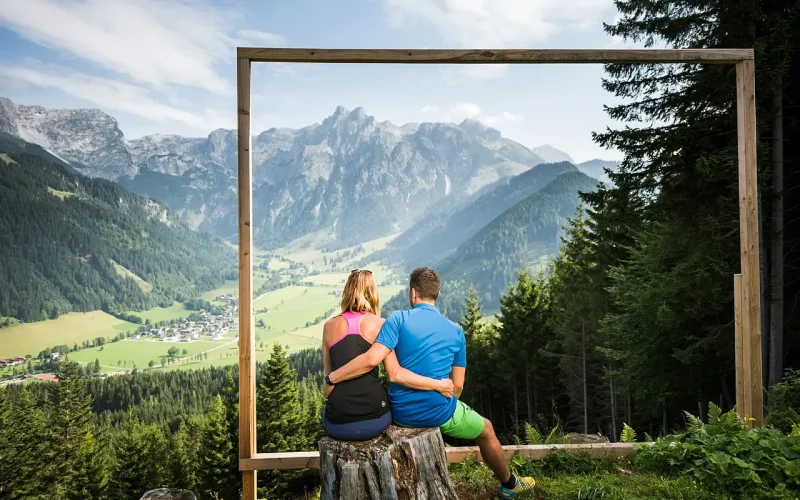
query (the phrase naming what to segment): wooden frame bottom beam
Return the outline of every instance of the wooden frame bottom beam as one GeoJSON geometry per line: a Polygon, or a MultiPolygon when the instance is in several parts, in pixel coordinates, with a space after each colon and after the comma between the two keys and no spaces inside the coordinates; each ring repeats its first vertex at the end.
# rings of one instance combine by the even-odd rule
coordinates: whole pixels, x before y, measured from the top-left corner
{"type": "MultiPolygon", "coordinates": [[[[634,456],[635,452],[635,445],[648,443],[599,443],[595,444],[564,444],[542,445],[523,445],[503,446],[506,460],[510,460],[514,457],[520,457],[529,460],[542,460],[554,450],[561,450],[571,454],[580,454],[587,455],[592,458],[613,458],[634,456]]],[[[262,453],[255,454],[250,458],[240,460],[240,471],[310,469],[319,468],[319,452],[262,453]]],[[[445,447],[448,463],[459,463],[469,459],[479,463],[483,461],[478,446],[466,447],[445,447]]]]}

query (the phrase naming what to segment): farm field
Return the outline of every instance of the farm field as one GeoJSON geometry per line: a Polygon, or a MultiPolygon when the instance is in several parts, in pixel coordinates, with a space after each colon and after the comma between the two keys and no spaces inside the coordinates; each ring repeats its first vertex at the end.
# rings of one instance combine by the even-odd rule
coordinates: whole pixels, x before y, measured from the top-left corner
{"type": "Polygon", "coordinates": [[[58,345],[70,345],[99,337],[112,337],[121,332],[135,329],[139,326],[122,320],[101,311],[77,312],[65,314],[54,320],[48,320],[40,322],[18,324],[0,330],[0,357],[22,356],[29,354],[35,356],[42,350],[58,345]]]}
{"type": "MultiPolygon", "coordinates": [[[[177,358],[199,354],[214,348],[224,349],[222,346],[229,342],[236,343],[233,339],[217,341],[210,341],[200,340],[192,342],[169,342],[138,340],[127,340],[107,344],[101,347],[80,350],[69,354],[69,358],[82,364],[93,363],[98,359],[101,367],[111,371],[118,370],[131,370],[134,366],[140,369],[146,369],[151,360],[160,366],[161,357],[167,355],[167,351],[172,347],[176,347],[179,352],[177,358]],[[181,354],[184,348],[189,352],[185,355],[181,354]]],[[[210,351],[208,356],[211,357],[214,351],[210,351]]]]}

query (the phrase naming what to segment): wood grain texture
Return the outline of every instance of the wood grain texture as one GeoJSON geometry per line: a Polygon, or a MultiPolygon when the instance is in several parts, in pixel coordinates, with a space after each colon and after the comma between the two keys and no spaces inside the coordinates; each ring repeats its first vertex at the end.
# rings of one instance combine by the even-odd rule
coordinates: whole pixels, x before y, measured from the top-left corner
{"type": "Polygon", "coordinates": [[[744,352],[744,343],[742,327],[742,280],[741,274],[734,274],[734,311],[735,333],[735,361],[736,383],[736,403],[737,413],[740,418],[745,418],[747,413],[751,411],[745,402],[745,387],[750,386],[745,383],[744,352]]]}
{"type": "MultiPolygon", "coordinates": [[[[251,68],[251,61],[239,59],[237,63],[238,152],[238,170],[239,288],[239,458],[244,459],[252,457],[256,450],[255,413],[255,359],[254,320],[252,313],[252,220],[251,122],[251,98],[250,94],[251,68]]],[[[242,500],[256,500],[256,473],[252,471],[243,471],[242,500]]]]}
{"type": "Polygon", "coordinates": [[[761,333],[761,305],[759,247],[759,225],[757,179],[755,78],[754,61],[749,60],[736,63],[738,160],[739,186],[740,236],[742,287],[742,299],[743,365],[746,388],[745,405],[749,405],[752,413],[747,416],[753,418],[753,425],[760,426],[763,422],[762,354],[761,333]]]}
{"type": "Polygon", "coordinates": [[[368,441],[356,442],[341,441],[324,437],[319,443],[320,453],[323,457],[320,475],[322,481],[321,500],[459,500],[451,482],[447,467],[444,442],[438,429],[404,428],[392,426],[376,438],[368,441]]]}
{"type": "MultiPolygon", "coordinates": [[[[517,456],[530,460],[543,460],[552,450],[562,450],[568,453],[579,454],[586,454],[594,458],[613,457],[626,457],[635,455],[634,443],[594,443],[588,444],[521,445],[517,446],[503,446],[507,460],[517,456]]],[[[320,454],[316,452],[296,452],[292,453],[257,453],[252,458],[240,460],[240,470],[272,470],[311,469],[320,467],[320,454]]],[[[477,446],[446,447],[445,452],[448,463],[459,463],[469,458],[476,461],[483,461],[477,446]]],[[[390,461],[386,465],[387,469],[391,463],[390,461]]]]}
{"type": "Polygon", "coordinates": [[[258,62],[339,63],[433,64],[516,64],[561,63],[571,64],[590,63],[629,63],[633,64],[652,63],[688,63],[733,64],[743,60],[753,60],[753,49],[506,49],[502,50],[486,49],[323,49],[307,48],[268,48],[238,47],[237,52],[238,58],[258,62]]]}

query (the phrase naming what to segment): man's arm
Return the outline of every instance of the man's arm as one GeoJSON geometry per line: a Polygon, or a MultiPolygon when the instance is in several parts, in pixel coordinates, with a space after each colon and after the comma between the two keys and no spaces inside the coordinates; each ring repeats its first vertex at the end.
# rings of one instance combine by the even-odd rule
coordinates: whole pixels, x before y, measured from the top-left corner
{"type": "Polygon", "coordinates": [[[378,366],[386,357],[391,352],[389,348],[382,344],[375,342],[368,351],[354,358],[345,365],[334,371],[329,374],[330,380],[335,384],[358,377],[368,372],[378,366]]]}
{"type": "Polygon", "coordinates": [[[419,375],[404,368],[399,365],[396,354],[392,351],[383,361],[388,376],[391,382],[414,389],[440,392],[445,398],[450,398],[453,393],[453,382],[449,379],[436,380],[431,378],[419,375]]]}
{"type": "Polygon", "coordinates": [[[460,398],[464,386],[466,365],[467,364],[466,345],[465,336],[459,326],[460,331],[461,343],[460,350],[456,353],[451,370],[450,378],[452,379],[454,387],[454,392],[457,398],[460,398]]]}
{"type": "Polygon", "coordinates": [[[450,374],[450,378],[452,381],[453,387],[453,391],[457,398],[460,398],[461,394],[463,390],[465,378],[465,372],[466,368],[458,366],[453,366],[450,374]]]}

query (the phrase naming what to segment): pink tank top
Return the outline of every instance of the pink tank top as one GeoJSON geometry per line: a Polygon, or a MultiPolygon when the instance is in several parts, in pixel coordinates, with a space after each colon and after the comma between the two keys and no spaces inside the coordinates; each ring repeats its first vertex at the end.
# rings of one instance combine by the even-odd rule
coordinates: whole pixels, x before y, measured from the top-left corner
{"type": "MultiPolygon", "coordinates": [[[[329,349],[346,337],[350,335],[356,335],[363,336],[360,330],[360,324],[367,313],[344,312],[340,315],[346,319],[348,325],[348,329],[345,335],[344,335],[329,345],[329,349]]],[[[365,338],[364,340],[369,341],[365,338]]]]}

